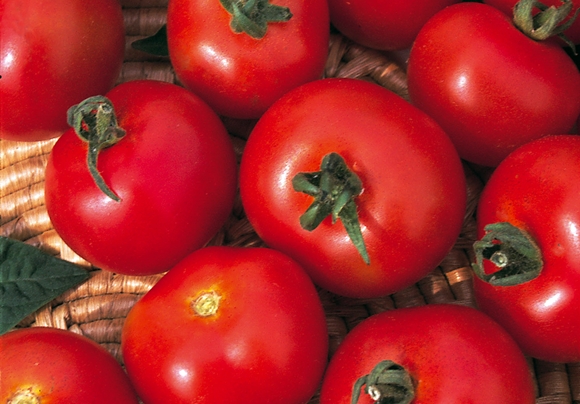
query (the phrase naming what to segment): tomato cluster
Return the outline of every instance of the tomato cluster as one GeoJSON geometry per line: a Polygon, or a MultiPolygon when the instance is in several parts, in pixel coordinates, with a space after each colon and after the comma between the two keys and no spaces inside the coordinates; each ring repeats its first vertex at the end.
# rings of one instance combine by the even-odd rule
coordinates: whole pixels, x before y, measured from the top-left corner
{"type": "Polygon", "coordinates": [[[580,361],[580,190],[575,181],[580,161],[580,73],[572,57],[579,24],[568,16],[578,8],[567,1],[537,13],[531,2],[427,0],[421,2],[317,0],[170,0],[167,12],[166,46],[180,85],[145,79],[115,85],[123,57],[122,9],[115,0],[92,1],[91,9],[70,0],[58,6],[20,0],[0,0],[0,55],[0,138],[30,142],[58,136],[45,171],[45,206],[56,231],[77,254],[99,269],[130,275],[166,274],[129,312],[122,331],[122,354],[126,372],[95,346],[80,337],[50,329],[15,330],[0,337],[0,397],[5,401],[34,396],[39,400],[101,402],[190,403],[306,403],[319,390],[321,403],[450,403],[533,403],[536,394],[525,356],[558,362],[580,361]],[[478,240],[474,245],[474,287],[478,308],[445,304],[374,314],[351,330],[330,361],[326,318],[319,291],[356,299],[372,299],[397,292],[416,283],[440,264],[461,234],[468,204],[464,168],[470,165],[491,170],[477,209],[478,240]],[[332,29],[366,47],[385,52],[407,50],[408,100],[367,79],[325,77],[324,69],[332,29]],[[246,218],[266,247],[207,246],[233,212],[238,193],[246,218]],[[251,119],[254,123],[239,162],[225,124],[225,119],[251,119]],[[97,385],[86,371],[87,362],[99,370],[97,385]],[[563,37],[565,27],[571,30],[566,39],[536,37],[538,32],[563,37]]]}

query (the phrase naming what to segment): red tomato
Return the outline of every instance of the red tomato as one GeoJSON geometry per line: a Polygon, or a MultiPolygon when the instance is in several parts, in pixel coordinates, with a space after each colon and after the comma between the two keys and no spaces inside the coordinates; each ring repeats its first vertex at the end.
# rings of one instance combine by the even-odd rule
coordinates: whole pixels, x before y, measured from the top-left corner
{"type": "Polygon", "coordinates": [[[236,118],[257,118],[277,99],[289,90],[301,84],[321,77],[328,53],[329,31],[328,6],[326,0],[278,0],[271,4],[266,0],[247,2],[243,0],[218,1],[214,0],[172,0],[169,4],[167,14],[167,32],[170,57],[176,73],[183,84],[201,97],[220,114],[236,118]],[[230,27],[232,16],[221,3],[230,3],[232,7],[248,8],[244,4],[254,4],[257,9],[244,11],[263,18],[263,9],[272,7],[287,8],[292,16],[287,22],[263,22],[268,31],[259,40],[244,32],[236,33],[230,27]]]}
{"type": "Polygon", "coordinates": [[[294,404],[307,402],[319,386],[327,363],[328,339],[324,312],[316,290],[308,277],[297,263],[277,251],[263,248],[222,247],[207,247],[193,253],[168,272],[132,309],[128,315],[122,333],[122,352],[128,373],[140,396],[147,404],[186,403],[265,403],[294,404]]]}
{"type": "Polygon", "coordinates": [[[54,404],[68,403],[97,404],[111,403],[122,404],[138,404],[137,397],[127,376],[120,365],[111,354],[95,342],[87,338],[69,331],[53,328],[38,327],[14,330],[0,336],[0,402],[5,403],[31,403],[54,404]]]}
{"type": "Polygon", "coordinates": [[[355,79],[323,79],[302,86],[285,95],[264,114],[251,133],[242,158],[240,173],[240,192],[247,216],[261,238],[270,246],[288,254],[304,266],[316,284],[337,294],[354,297],[375,297],[391,293],[413,284],[438,265],[455,242],[461,228],[466,202],[466,185],[461,163],[449,139],[436,123],[422,112],[393,93],[378,85],[355,79]],[[328,202],[336,202],[334,209],[340,208],[338,224],[329,216],[312,231],[305,229],[300,222],[316,211],[308,209],[315,199],[311,194],[296,191],[293,184],[296,176],[316,182],[323,158],[337,154],[346,162],[349,179],[344,182],[339,171],[326,178],[324,187],[317,187],[320,197],[325,198],[319,211],[324,213],[328,202]],[[345,223],[354,230],[353,241],[362,238],[365,248],[356,248],[344,227],[345,223]],[[325,189],[326,185],[336,181],[337,189],[325,189]],[[357,220],[360,226],[350,226],[357,220]]]}
{"type": "Polygon", "coordinates": [[[483,272],[496,279],[490,280],[475,279],[475,294],[479,307],[495,319],[512,334],[527,355],[554,362],[573,362],[580,361],[580,188],[580,137],[573,135],[561,135],[544,138],[524,145],[508,156],[494,171],[481,196],[477,214],[479,238],[489,231],[484,243],[476,244],[479,257],[478,263],[483,266],[483,272]],[[507,278],[511,283],[504,285],[502,275],[511,272],[524,272],[524,279],[507,278]],[[515,234],[506,233],[506,228],[485,228],[496,223],[509,223],[508,230],[514,230],[515,234]]]}
{"type": "Polygon", "coordinates": [[[323,381],[320,399],[320,404],[350,404],[354,392],[360,392],[360,399],[352,403],[403,402],[417,404],[441,404],[458,403],[487,404],[491,403],[518,404],[535,403],[535,394],[533,380],[525,358],[512,338],[496,323],[482,313],[470,307],[455,305],[429,305],[420,307],[398,309],[373,315],[356,326],[346,337],[332,358],[323,381]],[[388,401],[389,394],[379,385],[389,373],[395,375],[400,382],[397,386],[405,387],[409,395],[408,401],[388,401]],[[392,368],[385,366],[389,371],[376,380],[372,377],[367,377],[364,391],[354,385],[358,379],[371,374],[373,369],[382,361],[392,361],[392,368]],[[372,400],[366,390],[378,393],[386,401],[372,400]]]}
{"type": "Polygon", "coordinates": [[[402,50],[410,47],[420,29],[435,13],[448,6],[459,2],[461,0],[424,0],[420,1],[382,0],[328,0],[331,23],[343,34],[354,41],[364,46],[381,50],[402,50]]]}
{"type": "Polygon", "coordinates": [[[421,30],[410,52],[408,67],[409,94],[413,103],[433,117],[450,136],[462,158],[481,165],[495,166],[517,147],[529,141],[545,135],[571,132],[580,111],[580,73],[571,59],[561,47],[550,42],[536,42],[518,30],[507,16],[492,6],[474,2],[467,2],[451,6],[436,14],[421,30]]]}
{"type": "Polygon", "coordinates": [[[89,6],[85,0],[0,0],[0,104],[0,138],[18,141],[36,141],[60,136],[67,128],[67,109],[90,96],[104,93],[112,88],[121,70],[125,47],[125,35],[122,11],[118,0],[92,0],[89,6]]]}
{"type": "Polygon", "coordinates": [[[198,97],[177,85],[149,80],[122,83],[107,94],[117,113],[118,125],[127,133],[114,145],[103,149],[99,154],[97,167],[105,184],[120,200],[116,201],[97,186],[87,167],[87,144],[71,129],[57,141],[49,157],[46,171],[45,194],[47,211],[56,231],[75,252],[97,267],[119,273],[139,275],[159,273],[167,270],[188,254],[208,242],[225,222],[233,206],[237,183],[236,160],[232,144],[223,124],[215,113],[198,97]]]}
{"type": "MultiPolygon", "coordinates": [[[[483,2],[497,8],[509,16],[513,18],[513,8],[519,0],[483,0],[483,2]]],[[[580,19],[576,18],[570,27],[563,32],[574,44],[580,44],[580,19]]],[[[549,7],[552,6],[561,7],[566,0],[542,0],[541,3],[549,7]]],[[[580,6],[580,3],[575,0],[574,2],[570,1],[572,7],[569,16],[565,19],[563,23],[568,22],[580,6]]],[[[560,46],[566,46],[565,42],[559,39],[558,39],[560,46]]],[[[540,10],[537,8],[536,12],[540,10]]]]}

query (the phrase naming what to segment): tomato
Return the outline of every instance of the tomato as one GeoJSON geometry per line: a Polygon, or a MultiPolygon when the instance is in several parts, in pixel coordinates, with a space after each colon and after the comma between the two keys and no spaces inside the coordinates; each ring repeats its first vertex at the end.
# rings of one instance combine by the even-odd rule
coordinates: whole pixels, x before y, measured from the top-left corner
{"type": "Polygon", "coordinates": [[[121,70],[125,47],[125,32],[121,6],[117,0],[96,0],[90,2],[90,6],[83,0],[0,0],[0,96],[2,107],[0,111],[0,138],[17,141],[38,141],[60,136],[67,128],[67,111],[69,107],[92,95],[103,94],[113,87],[121,70]]]}
{"type": "Polygon", "coordinates": [[[477,214],[478,229],[480,240],[477,245],[478,265],[485,277],[475,279],[474,287],[476,299],[481,310],[489,314],[513,335],[526,354],[543,360],[555,362],[580,362],[580,242],[578,230],[580,226],[580,186],[577,180],[580,175],[580,137],[573,135],[559,135],[548,137],[528,143],[510,154],[497,168],[486,185],[481,196],[477,214]]]}
{"type": "Polygon", "coordinates": [[[321,389],[320,404],[393,402],[420,404],[477,403],[530,404],[536,403],[533,380],[525,358],[517,345],[505,330],[487,316],[477,310],[467,306],[435,304],[418,307],[399,309],[376,314],[364,320],[349,332],[330,361],[321,389]],[[383,385],[389,375],[393,376],[389,384],[399,387],[394,391],[406,391],[407,399],[403,400],[401,395],[397,401],[389,401],[388,389],[383,385]],[[379,395],[373,400],[365,393],[367,389],[379,395]],[[373,369],[379,364],[387,371],[373,373],[373,369]],[[360,400],[351,401],[351,397],[360,392],[360,400]],[[364,383],[364,392],[356,382],[360,379],[364,383]]]}
{"type": "MultiPolygon", "coordinates": [[[[507,15],[511,17],[513,16],[513,8],[519,0],[483,0],[483,2],[499,9],[507,15]]],[[[580,44],[580,19],[576,18],[570,27],[565,30],[564,33],[573,44],[580,44]]],[[[566,0],[543,0],[542,2],[545,6],[552,7],[561,7],[566,0]]],[[[580,5],[577,1],[569,1],[571,8],[570,13],[564,21],[564,23],[568,22],[572,17],[580,5]]],[[[562,41],[558,39],[560,46],[566,46],[566,42],[562,41]]]]}
{"type": "MultiPolygon", "coordinates": [[[[88,145],[72,128],[59,138],[49,156],[46,171],[45,191],[46,207],[55,230],[76,253],[97,267],[122,274],[144,275],[166,271],[188,254],[206,244],[226,221],[232,209],[237,185],[237,169],[234,149],[225,127],[216,114],[198,97],[178,85],[150,80],[140,80],[120,84],[107,94],[112,106],[102,102],[97,105],[85,104],[90,114],[79,126],[85,128],[98,110],[105,118],[108,108],[114,108],[119,129],[107,129],[102,136],[118,143],[100,150],[96,164],[96,173],[91,174],[87,164],[88,145]]],[[[91,149],[100,147],[92,139],[89,143],[91,149]]]]}
{"type": "Polygon", "coordinates": [[[128,373],[141,398],[149,404],[162,403],[240,403],[306,403],[316,391],[322,379],[328,356],[328,338],[324,312],[315,287],[300,266],[282,253],[264,248],[219,247],[206,247],[194,252],[167,273],[132,309],[128,315],[122,333],[122,352],[128,373]]]}
{"type": "Polygon", "coordinates": [[[328,5],[326,0],[277,0],[272,3],[268,0],[260,0],[249,2],[242,0],[172,0],[169,4],[167,14],[167,36],[170,59],[178,77],[183,84],[201,97],[219,114],[236,118],[257,118],[277,99],[289,90],[301,84],[321,77],[328,53],[329,33],[328,5]],[[231,28],[232,16],[229,11],[236,9],[251,18],[250,28],[262,27],[264,31],[256,33],[249,29],[253,36],[246,32],[236,32],[231,28]],[[267,22],[265,16],[271,13],[282,21],[267,22]],[[253,37],[263,34],[261,38],[253,37]]]}
{"type": "Polygon", "coordinates": [[[418,35],[410,52],[408,66],[408,78],[409,94],[413,104],[425,111],[437,121],[452,139],[461,157],[471,162],[486,166],[495,166],[513,150],[524,143],[548,134],[568,133],[572,129],[580,111],[580,73],[571,59],[561,47],[551,42],[536,42],[518,30],[507,16],[492,6],[474,2],[466,2],[451,6],[439,12],[425,24],[418,35]]]}
{"type": "Polygon", "coordinates": [[[460,230],[465,210],[466,188],[462,165],[449,139],[437,124],[425,114],[385,88],[362,80],[330,78],[308,83],[288,93],[273,105],[259,120],[251,133],[242,157],[240,172],[240,194],[247,217],[266,244],[287,254],[302,264],[316,284],[334,293],[351,297],[375,297],[388,294],[413,284],[438,265],[455,242],[460,230]],[[297,180],[302,188],[295,188],[297,180]]]}
{"type": "Polygon", "coordinates": [[[401,50],[409,48],[421,28],[435,13],[448,6],[459,2],[461,0],[426,0],[413,2],[397,0],[360,0],[356,1],[346,0],[329,0],[330,19],[332,23],[343,35],[364,46],[381,50],[401,50]]]}
{"type": "Polygon", "coordinates": [[[14,330],[0,336],[0,402],[5,403],[36,403],[49,404],[72,403],[94,404],[115,403],[124,404],[128,403],[137,404],[138,400],[130,381],[120,365],[111,354],[95,342],[81,335],[55,328],[36,327],[14,330]]]}

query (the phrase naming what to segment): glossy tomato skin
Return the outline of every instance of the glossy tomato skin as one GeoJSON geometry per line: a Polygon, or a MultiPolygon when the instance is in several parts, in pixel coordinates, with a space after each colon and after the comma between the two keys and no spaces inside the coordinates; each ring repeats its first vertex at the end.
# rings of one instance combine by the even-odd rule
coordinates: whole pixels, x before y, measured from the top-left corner
{"type": "Polygon", "coordinates": [[[103,0],[91,1],[89,8],[84,0],[1,0],[0,6],[0,96],[2,107],[0,111],[0,138],[17,141],[37,141],[57,137],[67,130],[67,109],[88,97],[105,93],[113,87],[121,70],[125,47],[125,35],[122,11],[118,0],[103,0]]]}
{"type": "Polygon", "coordinates": [[[62,403],[105,404],[111,403],[128,404],[138,404],[137,396],[125,372],[112,355],[97,343],[81,335],[60,329],[43,327],[36,327],[14,330],[0,336],[0,402],[11,403],[19,394],[27,392],[36,395],[41,404],[58,404],[62,403]]]}
{"type": "Polygon", "coordinates": [[[571,132],[580,111],[580,73],[570,58],[560,46],[550,42],[537,42],[530,39],[517,29],[506,15],[490,5],[472,2],[467,2],[451,6],[436,14],[421,30],[410,52],[408,66],[408,85],[412,103],[433,117],[450,136],[463,159],[486,166],[495,166],[517,147],[527,142],[545,135],[571,132]]]}
{"type": "MultiPolygon", "coordinates": [[[[481,196],[477,214],[479,236],[483,237],[485,225],[498,222],[507,222],[527,232],[537,244],[542,256],[543,267],[538,277],[527,282],[513,286],[495,286],[476,278],[474,285],[476,299],[481,310],[489,314],[513,335],[526,354],[544,360],[556,362],[580,362],[580,243],[577,230],[580,226],[580,187],[577,180],[580,175],[580,138],[573,135],[559,135],[545,138],[526,144],[515,151],[498,166],[485,187],[481,196]]],[[[499,269],[486,259],[484,263],[485,272],[492,273],[499,269]]]]}
{"type": "Polygon", "coordinates": [[[116,144],[100,152],[97,166],[105,182],[122,200],[118,203],[106,195],[97,187],[86,166],[87,146],[72,129],[59,138],[49,156],[46,171],[45,194],[47,211],[56,231],[76,253],[97,267],[119,273],[137,275],[165,272],[188,254],[206,244],[226,221],[232,209],[237,185],[237,167],[233,146],[224,126],[215,113],[200,99],[188,91],[174,84],[149,80],[122,83],[107,94],[116,110],[119,125],[127,134],[116,144]]]}
{"type": "MultiPolygon", "coordinates": [[[[437,404],[460,403],[484,404],[491,403],[518,404],[535,403],[535,394],[533,380],[525,358],[518,346],[504,329],[484,314],[471,307],[447,304],[398,309],[376,314],[364,320],[349,332],[330,361],[321,389],[320,404],[349,404],[355,382],[359,378],[370,373],[376,364],[384,360],[391,360],[403,367],[410,373],[415,389],[413,404],[437,404]]],[[[362,392],[358,404],[370,404],[374,402],[369,395],[362,392]]]]}
{"type": "Polygon", "coordinates": [[[230,15],[218,0],[172,0],[168,5],[167,28],[169,54],[176,73],[182,83],[205,100],[218,114],[236,118],[257,118],[277,99],[289,90],[301,84],[321,77],[328,53],[329,33],[329,21],[328,6],[326,0],[279,0],[271,3],[288,8],[293,15],[289,22],[269,23],[266,35],[260,39],[255,39],[244,33],[234,33],[230,28],[230,15]]]}
{"type": "Polygon", "coordinates": [[[448,6],[459,2],[459,0],[427,0],[410,2],[397,0],[360,0],[356,1],[344,0],[329,0],[330,19],[333,25],[343,34],[354,41],[364,46],[381,50],[402,50],[410,48],[413,41],[421,28],[435,13],[448,6]]]}
{"type": "Polygon", "coordinates": [[[288,254],[302,264],[316,284],[334,293],[351,297],[376,297],[391,293],[413,284],[437,266],[454,243],[460,231],[465,209],[466,192],[464,173],[456,152],[447,136],[433,120],[398,96],[377,85],[354,79],[323,79],[302,86],[285,95],[261,117],[250,136],[243,155],[240,170],[240,193],[247,216],[261,238],[270,246],[288,254]],[[299,219],[313,201],[313,197],[293,190],[292,179],[297,173],[318,171],[324,156],[333,152],[339,153],[362,182],[363,191],[356,199],[361,230],[370,258],[370,265],[366,264],[349,238],[340,220],[333,226],[330,216],[311,232],[302,229],[299,219]]]}
{"type": "Polygon", "coordinates": [[[128,373],[142,399],[148,404],[163,403],[230,403],[234,396],[237,403],[306,403],[318,388],[327,363],[328,339],[324,312],[316,290],[309,278],[297,263],[277,251],[263,248],[219,247],[204,248],[193,253],[168,272],[130,311],[122,332],[122,352],[128,373]],[[219,306],[215,314],[204,317],[199,316],[193,308],[199,297],[209,294],[219,295],[219,306]]]}
{"type": "MultiPolygon", "coordinates": [[[[516,0],[483,0],[483,3],[496,7],[507,15],[513,18],[513,8],[518,1],[516,0]]],[[[574,44],[580,44],[580,21],[577,17],[570,27],[563,32],[574,44]]],[[[559,7],[564,3],[560,0],[547,0],[541,2],[548,7],[552,6],[559,7]]],[[[563,23],[567,22],[580,6],[578,2],[574,1],[570,15],[563,23]]],[[[559,39],[553,38],[562,46],[566,46],[565,42],[559,39]]]]}

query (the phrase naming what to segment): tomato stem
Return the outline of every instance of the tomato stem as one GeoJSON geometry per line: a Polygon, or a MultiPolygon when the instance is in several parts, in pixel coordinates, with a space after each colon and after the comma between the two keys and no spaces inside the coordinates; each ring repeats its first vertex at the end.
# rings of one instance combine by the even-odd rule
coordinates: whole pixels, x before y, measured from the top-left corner
{"type": "Polygon", "coordinates": [[[12,397],[8,399],[7,404],[40,404],[41,402],[40,397],[32,391],[32,387],[27,389],[23,389],[16,392],[12,397]]]}
{"type": "Polygon", "coordinates": [[[219,309],[221,297],[218,293],[214,291],[210,291],[202,294],[193,302],[192,307],[197,316],[204,317],[209,317],[216,314],[219,309]]]}
{"type": "Polygon", "coordinates": [[[570,27],[578,15],[580,8],[574,14],[568,21],[564,22],[565,19],[570,16],[572,10],[573,4],[571,0],[562,0],[563,4],[559,7],[553,6],[549,7],[536,0],[520,0],[514,7],[514,24],[524,33],[531,38],[537,41],[541,41],[553,36],[557,36],[565,42],[573,51],[576,55],[575,44],[565,36],[564,31],[570,27]],[[541,11],[534,15],[534,8],[538,8],[541,11]]]}
{"type": "Polygon", "coordinates": [[[97,168],[97,162],[100,151],[117,143],[125,136],[125,131],[117,125],[117,118],[115,114],[114,108],[110,100],[103,96],[90,97],[78,104],[70,108],[67,113],[68,117],[68,123],[82,140],[88,143],[88,148],[87,163],[90,173],[99,189],[112,199],[118,202],[121,199],[108,187],[97,168]]]}
{"type": "Polygon", "coordinates": [[[320,171],[307,173],[298,173],[292,180],[294,190],[314,197],[315,199],[306,211],[300,218],[300,224],[306,231],[314,231],[327,216],[331,215],[333,224],[340,219],[351,240],[359,252],[365,263],[369,265],[370,259],[363,238],[356,205],[355,199],[362,191],[362,183],[358,176],[348,168],[343,158],[338,153],[331,153],[323,157],[320,171]]]}
{"type": "Polygon", "coordinates": [[[409,404],[414,399],[415,395],[413,382],[409,374],[405,368],[390,360],[385,360],[378,363],[373,369],[370,374],[363,376],[356,381],[353,388],[353,393],[351,397],[351,404],[357,404],[359,400],[361,389],[365,386],[364,390],[371,398],[377,404],[387,403],[392,404],[409,404]]]}
{"type": "Polygon", "coordinates": [[[234,33],[245,33],[255,39],[260,39],[264,37],[267,31],[268,23],[273,22],[287,22],[292,18],[292,14],[288,8],[271,4],[268,0],[220,0],[221,4],[232,17],[229,25],[234,33]]]}
{"type": "Polygon", "coordinates": [[[493,285],[500,286],[511,286],[518,285],[536,278],[541,272],[543,265],[540,249],[528,233],[507,222],[500,222],[487,225],[484,229],[486,233],[482,239],[475,242],[474,247],[476,262],[472,264],[474,272],[478,278],[493,285]],[[483,265],[484,260],[490,260],[499,270],[490,274],[485,273],[483,265]]]}

